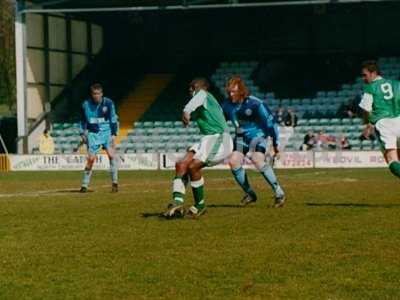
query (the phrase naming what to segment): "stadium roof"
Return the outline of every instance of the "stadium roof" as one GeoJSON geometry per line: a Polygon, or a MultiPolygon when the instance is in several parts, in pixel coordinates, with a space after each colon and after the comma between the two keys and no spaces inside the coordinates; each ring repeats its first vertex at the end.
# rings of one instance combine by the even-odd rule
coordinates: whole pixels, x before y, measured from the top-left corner
{"type": "Polygon", "coordinates": [[[20,4],[20,12],[84,12],[111,11],[137,11],[160,10],[176,10],[199,9],[228,8],[271,6],[300,5],[335,4],[346,3],[381,2],[394,2],[398,0],[32,0],[25,7],[21,6],[24,2],[23,0],[16,0],[20,4]]]}

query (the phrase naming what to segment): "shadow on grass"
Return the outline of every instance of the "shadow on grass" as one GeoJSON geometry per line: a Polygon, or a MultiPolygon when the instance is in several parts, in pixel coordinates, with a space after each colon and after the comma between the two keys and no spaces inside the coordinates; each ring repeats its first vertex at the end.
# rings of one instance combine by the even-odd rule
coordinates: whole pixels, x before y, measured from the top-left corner
{"type": "Polygon", "coordinates": [[[326,207],[356,207],[375,208],[389,208],[400,207],[400,204],[377,204],[357,203],[306,203],[307,206],[326,207]]]}
{"type": "MultiPolygon", "coordinates": [[[[245,207],[237,204],[211,204],[206,206],[208,207],[206,208],[243,208],[245,207]]],[[[246,208],[251,207],[253,206],[250,205],[248,206],[246,206],[246,208]]]]}
{"type": "Polygon", "coordinates": [[[156,218],[160,220],[173,221],[181,220],[186,219],[183,216],[170,218],[166,218],[163,214],[163,213],[158,212],[154,213],[153,212],[151,213],[143,213],[142,212],[141,217],[146,218],[156,218]]]}
{"type": "Polygon", "coordinates": [[[157,218],[162,218],[162,213],[158,212],[154,213],[143,213],[142,212],[141,217],[146,218],[156,217],[157,218]]]}
{"type": "MultiPolygon", "coordinates": [[[[224,204],[209,204],[211,205],[207,205],[207,209],[212,208],[244,208],[244,207],[240,205],[224,204]]],[[[152,218],[152,217],[164,219],[166,218],[163,215],[163,213],[157,212],[148,212],[144,213],[141,213],[141,217],[146,218],[152,218]]],[[[245,208],[249,208],[254,206],[248,206],[245,208]]],[[[178,220],[182,218],[174,218],[174,220],[178,219],[178,220]]]]}

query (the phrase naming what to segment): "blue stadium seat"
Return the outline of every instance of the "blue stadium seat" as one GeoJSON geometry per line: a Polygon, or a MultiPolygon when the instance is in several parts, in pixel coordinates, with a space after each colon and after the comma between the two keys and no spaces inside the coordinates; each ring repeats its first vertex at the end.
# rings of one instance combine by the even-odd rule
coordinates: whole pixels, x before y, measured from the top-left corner
{"type": "Polygon", "coordinates": [[[298,119],[297,125],[299,126],[303,126],[308,125],[308,120],[306,119],[300,119],[299,121],[298,119]]]}
{"type": "Polygon", "coordinates": [[[343,118],[341,121],[342,124],[345,125],[350,125],[352,122],[353,121],[349,118],[343,118]]]}
{"type": "Polygon", "coordinates": [[[292,106],[296,106],[301,104],[301,103],[300,99],[292,99],[291,104],[292,106]]]}
{"type": "Polygon", "coordinates": [[[316,97],[325,97],[326,96],[326,92],[324,91],[319,91],[316,93],[316,97]]]}
{"type": "Polygon", "coordinates": [[[134,126],[133,124],[134,128],[143,128],[143,122],[134,122],[134,126]]]}
{"type": "Polygon", "coordinates": [[[61,123],[53,123],[53,130],[58,130],[63,129],[63,124],[61,123]]]}
{"type": "Polygon", "coordinates": [[[367,140],[365,140],[361,142],[361,149],[364,150],[371,150],[373,149],[373,145],[371,141],[367,140]]]}
{"type": "Polygon", "coordinates": [[[337,118],[332,118],[330,121],[330,125],[332,125],[337,126],[341,124],[341,119],[337,118]]]}
{"type": "Polygon", "coordinates": [[[166,144],[166,149],[171,151],[171,150],[175,151],[177,150],[176,143],[172,143],[170,142],[166,144]]]}
{"type": "Polygon", "coordinates": [[[328,126],[326,125],[330,124],[330,120],[327,118],[322,118],[319,120],[319,124],[323,126],[328,126]]]}
{"type": "Polygon", "coordinates": [[[360,118],[353,118],[352,120],[352,124],[355,125],[361,125],[363,124],[363,120],[360,118]]]}
{"type": "Polygon", "coordinates": [[[291,100],[289,99],[282,99],[280,103],[281,106],[283,107],[287,107],[291,105],[291,100]]]}

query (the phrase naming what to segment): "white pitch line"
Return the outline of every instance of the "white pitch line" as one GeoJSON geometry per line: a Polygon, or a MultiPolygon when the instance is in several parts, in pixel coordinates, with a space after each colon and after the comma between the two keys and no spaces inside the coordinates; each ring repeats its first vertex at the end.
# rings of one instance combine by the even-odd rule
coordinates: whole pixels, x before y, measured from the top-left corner
{"type": "MultiPolygon", "coordinates": [[[[68,187],[66,188],[53,189],[45,190],[34,191],[0,194],[0,198],[32,197],[55,196],[64,196],[69,194],[73,194],[80,195],[79,197],[81,197],[88,194],[80,194],[77,188],[68,187]]],[[[304,186],[327,185],[340,182],[356,182],[360,180],[353,178],[325,178],[326,180],[322,181],[304,182],[303,185],[304,186]]],[[[143,189],[131,189],[127,190],[121,190],[115,195],[122,194],[139,194],[150,193],[154,191],[150,189],[143,190],[143,189]]],[[[234,185],[231,187],[209,187],[210,190],[218,190],[227,191],[238,190],[239,192],[239,187],[232,183],[234,185]]],[[[130,184],[125,184],[119,185],[120,188],[131,187],[143,187],[143,183],[139,184],[132,183],[130,184]]],[[[89,194],[100,192],[104,192],[103,190],[110,187],[110,185],[97,185],[95,189],[100,189],[100,191],[89,192],[89,194]]],[[[168,180],[152,182],[152,184],[168,184],[171,182],[168,180]]],[[[215,182],[226,181],[226,179],[216,178],[208,180],[210,182],[215,182]]],[[[254,183],[259,183],[264,181],[260,179],[255,181],[254,183]]],[[[286,187],[291,185],[290,183],[285,185],[286,187]]],[[[207,189],[207,183],[206,186],[207,189]]],[[[169,187],[168,190],[169,193],[169,187]]]]}

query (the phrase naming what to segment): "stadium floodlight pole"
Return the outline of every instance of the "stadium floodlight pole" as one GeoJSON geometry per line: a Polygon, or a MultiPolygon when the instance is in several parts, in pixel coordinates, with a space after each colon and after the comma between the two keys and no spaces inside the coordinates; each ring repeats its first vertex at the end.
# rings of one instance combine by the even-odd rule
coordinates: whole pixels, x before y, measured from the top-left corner
{"type": "Polygon", "coordinates": [[[21,13],[80,13],[103,12],[113,12],[136,11],[146,11],[169,10],[189,10],[208,9],[231,8],[261,7],[276,6],[290,6],[313,5],[345,3],[387,2],[393,2],[399,0],[302,0],[298,1],[284,1],[262,2],[254,2],[242,3],[238,2],[215,4],[198,4],[192,5],[188,2],[182,5],[158,6],[135,6],[113,7],[93,7],[71,8],[26,8],[21,11],[21,13]]]}
{"type": "Polygon", "coordinates": [[[27,153],[28,149],[26,134],[27,134],[27,95],[26,72],[26,32],[25,15],[21,12],[24,8],[26,1],[22,0],[16,2],[15,15],[15,48],[16,70],[16,86],[17,108],[17,125],[18,131],[17,150],[18,154],[27,153]]]}

